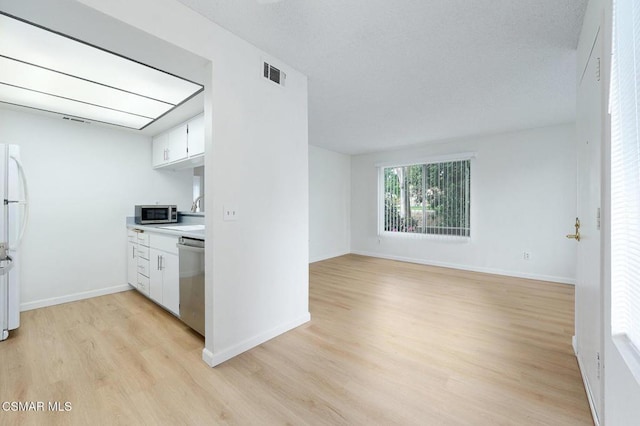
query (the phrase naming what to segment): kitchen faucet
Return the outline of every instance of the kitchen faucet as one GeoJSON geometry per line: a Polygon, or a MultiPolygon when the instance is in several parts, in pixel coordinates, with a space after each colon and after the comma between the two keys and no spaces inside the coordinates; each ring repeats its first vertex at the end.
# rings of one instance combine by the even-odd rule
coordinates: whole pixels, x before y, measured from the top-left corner
{"type": "Polygon", "coordinates": [[[195,212],[199,210],[202,211],[201,202],[204,198],[204,195],[202,195],[195,199],[195,200],[192,205],[191,210],[191,212],[195,212]]]}

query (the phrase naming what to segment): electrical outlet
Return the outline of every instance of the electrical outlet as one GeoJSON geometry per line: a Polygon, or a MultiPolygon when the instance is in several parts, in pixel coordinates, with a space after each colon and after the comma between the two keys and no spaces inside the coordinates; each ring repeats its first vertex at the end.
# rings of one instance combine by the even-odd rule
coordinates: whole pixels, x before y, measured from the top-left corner
{"type": "Polygon", "coordinates": [[[239,215],[238,208],[234,205],[227,205],[229,206],[224,206],[223,211],[223,220],[226,221],[236,221],[239,219],[239,215]]]}
{"type": "Polygon", "coordinates": [[[530,260],[530,252],[526,251],[524,251],[523,254],[523,260],[527,261],[530,260]]]}

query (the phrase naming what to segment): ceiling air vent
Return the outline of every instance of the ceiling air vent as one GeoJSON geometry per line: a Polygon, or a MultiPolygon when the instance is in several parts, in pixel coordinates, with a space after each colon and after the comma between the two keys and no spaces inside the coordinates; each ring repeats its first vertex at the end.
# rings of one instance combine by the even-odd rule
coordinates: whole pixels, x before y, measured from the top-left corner
{"type": "Polygon", "coordinates": [[[263,70],[263,75],[264,77],[281,86],[285,86],[284,85],[286,78],[286,74],[277,68],[271,65],[264,61],[263,70]]]}
{"type": "Polygon", "coordinates": [[[91,124],[91,122],[86,120],[80,119],[75,117],[63,116],[63,120],[68,120],[74,122],[89,124],[91,124]]]}

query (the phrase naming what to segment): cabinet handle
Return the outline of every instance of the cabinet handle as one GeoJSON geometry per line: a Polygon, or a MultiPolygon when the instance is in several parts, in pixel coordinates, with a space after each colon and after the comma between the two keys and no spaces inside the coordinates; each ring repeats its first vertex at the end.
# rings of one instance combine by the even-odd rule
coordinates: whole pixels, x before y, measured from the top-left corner
{"type": "Polygon", "coordinates": [[[160,262],[160,266],[159,270],[163,270],[163,257],[161,254],[159,257],[160,262]]]}
{"type": "Polygon", "coordinates": [[[157,259],[157,270],[160,270],[160,257],[158,254],[157,259]]]}

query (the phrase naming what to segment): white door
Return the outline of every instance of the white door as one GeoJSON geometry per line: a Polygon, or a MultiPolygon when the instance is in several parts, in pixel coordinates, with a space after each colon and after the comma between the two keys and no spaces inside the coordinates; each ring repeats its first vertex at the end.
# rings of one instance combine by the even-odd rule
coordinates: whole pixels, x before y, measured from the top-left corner
{"type": "Polygon", "coordinates": [[[602,329],[603,296],[601,275],[600,232],[601,170],[601,150],[602,130],[601,126],[602,96],[602,85],[600,79],[600,65],[602,54],[602,41],[598,30],[592,51],[578,85],[577,105],[577,215],[580,225],[580,240],[576,241],[577,247],[577,262],[575,295],[576,337],[576,348],[582,372],[587,384],[587,391],[598,416],[602,413],[603,389],[602,364],[603,346],[602,329]]]}

